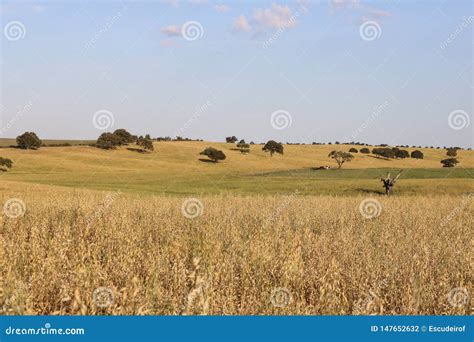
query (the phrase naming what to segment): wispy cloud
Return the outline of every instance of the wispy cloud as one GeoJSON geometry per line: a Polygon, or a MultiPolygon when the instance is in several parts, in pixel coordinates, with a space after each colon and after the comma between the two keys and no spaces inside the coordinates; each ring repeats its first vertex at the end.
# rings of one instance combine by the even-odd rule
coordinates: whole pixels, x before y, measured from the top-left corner
{"type": "Polygon", "coordinates": [[[214,7],[215,10],[222,13],[228,12],[230,10],[229,6],[228,6],[224,4],[216,4],[214,7]]]}
{"type": "Polygon", "coordinates": [[[161,29],[161,32],[169,37],[172,37],[181,36],[181,27],[176,25],[170,25],[161,29]]]}
{"type": "Polygon", "coordinates": [[[240,15],[240,16],[234,19],[233,30],[237,32],[246,32],[251,31],[251,27],[246,18],[244,15],[240,15]]]}

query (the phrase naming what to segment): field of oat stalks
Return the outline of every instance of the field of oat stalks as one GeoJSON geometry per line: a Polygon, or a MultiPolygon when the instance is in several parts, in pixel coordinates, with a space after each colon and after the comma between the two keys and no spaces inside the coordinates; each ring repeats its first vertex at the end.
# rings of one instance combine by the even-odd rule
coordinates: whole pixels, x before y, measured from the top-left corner
{"type": "Polygon", "coordinates": [[[206,195],[195,199],[161,196],[142,196],[119,192],[101,192],[12,182],[2,186],[1,203],[20,197],[25,205],[24,214],[14,218],[21,208],[15,207],[18,203],[10,202],[12,215],[3,217],[0,226],[0,314],[131,315],[179,315],[183,314],[248,315],[394,314],[472,314],[472,267],[473,258],[472,201],[471,197],[454,195],[424,196],[309,196],[300,194],[247,196],[229,195],[206,195]]]}

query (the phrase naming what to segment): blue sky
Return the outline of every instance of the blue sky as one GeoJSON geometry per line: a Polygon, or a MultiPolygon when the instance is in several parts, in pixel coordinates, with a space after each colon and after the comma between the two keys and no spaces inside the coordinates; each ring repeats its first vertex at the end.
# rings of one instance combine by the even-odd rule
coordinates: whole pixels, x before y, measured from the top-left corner
{"type": "Polygon", "coordinates": [[[43,138],[95,138],[103,131],[124,127],[137,134],[149,133],[153,136],[179,135],[218,141],[229,135],[259,142],[269,139],[294,142],[361,141],[371,143],[473,147],[473,10],[471,1],[364,1],[360,0],[304,1],[182,1],[1,2],[1,96],[0,136],[13,137],[24,131],[35,131],[43,138]],[[107,116],[99,124],[96,113],[107,116]]]}

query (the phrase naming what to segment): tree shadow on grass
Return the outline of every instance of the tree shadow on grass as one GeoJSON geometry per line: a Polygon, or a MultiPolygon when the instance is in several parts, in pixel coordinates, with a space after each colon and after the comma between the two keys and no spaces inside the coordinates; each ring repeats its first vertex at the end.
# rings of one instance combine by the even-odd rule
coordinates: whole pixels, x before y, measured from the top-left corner
{"type": "Polygon", "coordinates": [[[147,153],[149,152],[138,148],[132,148],[128,147],[127,150],[140,153],[147,153]]]}
{"type": "Polygon", "coordinates": [[[370,194],[385,195],[385,192],[380,190],[367,189],[361,188],[357,188],[356,191],[364,193],[370,194]]]}
{"type": "Polygon", "coordinates": [[[218,162],[213,162],[215,161],[209,159],[199,158],[198,160],[202,162],[211,163],[216,163],[218,162]]]}

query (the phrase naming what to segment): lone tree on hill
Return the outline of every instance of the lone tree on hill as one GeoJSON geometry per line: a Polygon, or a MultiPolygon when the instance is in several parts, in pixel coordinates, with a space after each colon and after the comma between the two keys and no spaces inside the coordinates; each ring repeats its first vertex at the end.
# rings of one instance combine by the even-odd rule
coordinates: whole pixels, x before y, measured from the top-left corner
{"type": "Polygon", "coordinates": [[[269,140],[264,146],[262,149],[265,152],[269,152],[271,157],[272,157],[274,153],[278,153],[283,155],[284,151],[284,148],[282,144],[272,140],[269,140]]]}
{"type": "Polygon", "coordinates": [[[452,157],[456,157],[457,155],[457,149],[455,148],[448,148],[446,154],[447,156],[452,157]]]}
{"type": "Polygon", "coordinates": [[[238,141],[237,137],[236,136],[232,136],[230,137],[226,137],[226,142],[229,143],[234,143],[238,141]]]}
{"type": "Polygon", "coordinates": [[[16,141],[19,148],[24,149],[38,149],[42,144],[42,142],[34,132],[26,132],[16,138],[16,141]]]}
{"type": "Polygon", "coordinates": [[[122,145],[126,145],[130,143],[132,143],[136,140],[132,134],[130,133],[125,129],[118,129],[114,131],[113,134],[116,135],[121,146],[122,145]]]}
{"type": "Polygon", "coordinates": [[[423,159],[424,158],[424,154],[419,150],[414,150],[416,151],[411,152],[411,158],[419,159],[423,159]]]}
{"type": "Polygon", "coordinates": [[[460,162],[455,158],[448,158],[443,160],[442,160],[439,162],[443,164],[443,167],[454,167],[460,162]]]}
{"type": "Polygon", "coordinates": [[[7,158],[0,157],[0,171],[6,171],[11,168],[12,168],[13,164],[12,160],[11,160],[7,158]]]}
{"type": "Polygon", "coordinates": [[[370,152],[371,151],[367,148],[362,148],[361,150],[360,148],[360,153],[369,154],[370,152]]]}
{"type": "Polygon", "coordinates": [[[200,153],[200,155],[204,155],[206,156],[214,162],[216,163],[220,160],[224,160],[227,158],[226,157],[223,151],[215,149],[216,148],[210,147],[208,147],[200,153]]]}
{"type": "Polygon", "coordinates": [[[100,135],[96,142],[95,146],[102,149],[114,149],[118,146],[120,145],[120,138],[116,135],[112,133],[108,132],[105,132],[100,135]]]}
{"type": "Polygon", "coordinates": [[[333,151],[328,154],[328,157],[332,158],[336,161],[338,165],[338,169],[340,169],[345,162],[349,162],[355,157],[350,153],[342,151],[333,151]]]}
{"type": "Polygon", "coordinates": [[[149,135],[146,135],[148,136],[138,138],[136,144],[141,147],[144,152],[148,150],[149,151],[153,151],[154,149],[153,143],[151,139],[150,140],[149,135]]]}

